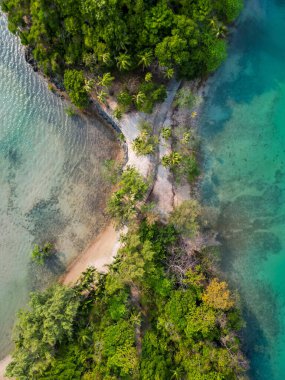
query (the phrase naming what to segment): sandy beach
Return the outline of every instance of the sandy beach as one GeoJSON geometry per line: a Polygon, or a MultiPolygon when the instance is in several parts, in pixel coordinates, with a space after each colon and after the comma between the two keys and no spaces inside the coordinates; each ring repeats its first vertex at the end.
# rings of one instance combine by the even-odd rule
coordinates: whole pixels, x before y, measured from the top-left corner
{"type": "Polygon", "coordinates": [[[5,371],[6,367],[9,363],[11,359],[11,356],[8,356],[6,357],[0,361],[0,380],[4,380],[8,379],[8,378],[4,376],[5,371]]]}
{"type": "MultiPolygon", "coordinates": [[[[119,231],[115,230],[112,224],[109,224],[98,236],[94,242],[68,267],[66,273],[60,278],[60,282],[67,285],[75,283],[79,278],[82,272],[90,266],[94,266],[98,271],[102,272],[106,272],[108,268],[107,266],[112,263],[113,259],[116,254],[119,247],[119,231]]],[[[11,356],[8,356],[0,361],[0,380],[7,380],[8,378],[4,376],[5,370],[11,359],[11,356]]]]}
{"type": "Polygon", "coordinates": [[[109,224],[98,236],[94,242],[68,267],[66,273],[60,278],[60,282],[66,285],[74,283],[78,280],[82,272],[90,266],[94,267],[100,272],[106,272],[108,268],[108,265],[112,263],[113,259],[116,254],[119,247],[119,231],[116,231],[112,224],[109,224]]]}

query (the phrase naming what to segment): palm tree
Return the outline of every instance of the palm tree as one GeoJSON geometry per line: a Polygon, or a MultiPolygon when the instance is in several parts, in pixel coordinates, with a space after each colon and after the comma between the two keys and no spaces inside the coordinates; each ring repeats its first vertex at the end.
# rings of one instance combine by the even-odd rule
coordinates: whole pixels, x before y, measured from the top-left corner
{"type": "Polygon", "coordinates": [[[164,74],[167,79],[169,79],[173,78],[175,72],[173,68],[168,68],[165,72],[165,74],[164,74]]]}
{"type": "Polygon", "coordinates": [[[183,372],[181,368],[176,368],[176,369],[172,371],[172,374],[171,379],[181,380],[182,378],[183,372]]]}
{"type": "Polygon", "coordinates": [[[223,23],[219,22],[216,28],[215,32],[215,36],[218,38],[224,38],[226,36],[227,32],[228,31],[226,26],[223,23]]]}
{"type": "Polygon", "coordinates": [[[90,331],[89,331],[86,329],[82,330],[81,330],[78,335],[78,339],[79,343],[83,346],[86,346],[89,342],[90,344],[91,340],[90,331]]]}
{"type": "Polygon", "coordinates": [[[212,31],[214,35],[218,38],[223,38],[226,36],[227,32],[227,27],[215,17],[214,17],[210,20],[209,24],[212,31]]]}
{"type": "Polygon", "coordinates": [[[99,81],[98,83],[100,86],[109,87],[112,83],[115,78],[111,76],[112,75],[108,72],[104,74],[103,77],[99,77],[99,81]]]}
{"type": "Polygon", "coordinates": [[[99,102],[104,103],[105,103],[106,99],[108,94],[102,90],[97,94],[97,98],[99,102]]]}
{"type": "Polygon", "coordinates": [[[88,92],[90,92],[92,89],[94,85],[94,80],[90,79],[91,80],[85,80],[84,89],[88,92]]]}
{"type": "Polygon", "coordinates": [[[218,22],[216,17],[214,17],[210,19],[209,21],[209,25],[212,29],[213,28],[216,26],[217,22],[218,22]]]}
{"type": "Polygon", "coordinates": [[[152,73],[151,72],[147,72],[145,76],[145,81],[147,82],[151,82],[152,80],[152,73]]]}
{"type": "Polygon", "coordinates": [[[120,54],[119,57],[116,58],[117,62],[117,67],[121,70],[128,70],[131,66],[131,57],[127,54],[120,54]]]}
{"type": "Polygon", "coordinates": [[[140,91],[135,95],[133,95],[133,98],[135,102],[138,106],[142,106],[146,99],[146,96],[144,92],[140,91]]]}
{"type": "Polygon", "coordinates": [[[148,50],[148,51],[143,52],[139,54],[138,55],[139,60],[138,64],[144,67],[142,68],[144,69],[150,66],[152,62],[153,56],[153,55],[152,51],[148,50]]]}
{"type": "Polygon", "coordinates": [[[140,325],[141,323],[141,313],[132,313],[130,317],[130,322],[135,325],[140,325]]]}
{"type": "Polygon", "coordinates": [[[106,65],[110,63],[111,57],[109,52],[107,52],[100,55],[100,56],[104,64],[106,64],[106,65]]]}
{"type": "Polygon", "coordinates": [[[169,154],[162,157],[162,165],[166,167],[173,167],[179,165],[182,159],[182,157],[180,153],[178,152],[173,152],[169,154]]]}

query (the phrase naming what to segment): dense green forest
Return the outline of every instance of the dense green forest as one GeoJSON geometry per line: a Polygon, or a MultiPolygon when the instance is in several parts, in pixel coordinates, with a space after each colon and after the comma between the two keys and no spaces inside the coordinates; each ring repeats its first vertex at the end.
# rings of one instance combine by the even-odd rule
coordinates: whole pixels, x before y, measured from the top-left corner
{"type": "Polygon", "coordinates": [[[224,38],[227,32],[226,26],[236,18],[242,8],[242,0],[4,0],[1,8],[9,14],[9,29],[20,36],[22,43],[31,47],[35,59],[40,68],[48,75],[61,81],[63,77],[66,88],[73,102],[79,107],[84,108],[88,103],[88,93],[96,86],[98,100],[104,101],[107,95],[106,88],[111,85],[112,79],[123,78],[130,72],[139,74],[140,80],[133,90],[130,86],[119,90],[117,94],[124,108],[132,103],[139,109],[150,113],[153,103],[162,99],[164,92],[158,85],[177,74],[187,78],[202,76],[215,70],[226,57],[226,43],[224,38]],[[90,82],[91,77],[95,82],[90,82]],[[90,80],[85,81],[84,77],[90,80]]]}
{"type": "Polygon", "coordinates": [[[241,352],[236,332],[242,325],[239,313],[235,306],[235,299],[228,289],[227,284],[217,279],[213,268],[214,254],[208,246],[201,251],[189,253],[185,244],[185,237],[195,237],[199,228],[200,207],[196,201],[187,201],[174,211],[167,224],[160,224],[150,207],[146,207],[142,202],[148,186],[134,168],[128,168],[124,173],[116,191],[110,200],[108,208],[118,225],[129,223],[128,232],[122,236],[122,245],[116,258],[106,274],[98,274],[94,268],[89,268],[73,288],[56,285],[41,293],[35,293],[31,296],[29,309],[20,312],[14,334],[15,346],[12,363],[8,367],[8,374],[18,379],[73,380],[113,380],[118,379],[167,380],[174,379],[203,380],[244,379],[243,375],[247,365],[241,352]]]}

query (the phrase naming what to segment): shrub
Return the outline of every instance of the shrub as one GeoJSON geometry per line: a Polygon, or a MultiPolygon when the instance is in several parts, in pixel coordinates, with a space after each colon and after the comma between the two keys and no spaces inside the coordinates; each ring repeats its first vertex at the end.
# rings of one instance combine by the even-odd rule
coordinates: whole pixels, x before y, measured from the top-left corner
{"type": "Polygon", "coordinates": [[[180,153],[178,152],[171,152],[171,153],[166,155],[162,157],[162,165],[166,167],[173,168],[179,165],[180,165],[181,161],[182,161],[182,157],[180,153]]]}
{"type": "Polygon", "coordinates": [[[167,127],[163,127],[165,128],[162,128],[161,132],[161,136],[166,140],[170,139],[172,135],[172,131],[171,128],[167,127]]]}
{"type": "Polygon", "coordinates": [[[141,175],[137,171],[134,167],[128,167],[123,173],[120,181],[118,185],[118,191],[114,192],[110,199],[108,203],[108,211],[111,217],[119,224],[124,224],[137,215],[137,206],[138,202],[142,200],[146,193],[148,186],[141,175]]]}
{"type": "Polygon", "coordinates": [[[120,119],[122,118],[123,112],[121,107],[117,107],[113,112],[114,117],[119,120],[120,119]]]}
{"type": "Polygon", "coordinates": [[[174,105],[181,108],[186,108],[190,109],[196,105],[198,100],[198,97],[193,94],[191,90],[186,88],[181,88],[177,93],[174,101],[174,105]]]}
{"type": "Polygon", "coordinates": [[[140,84],[139,88],[139,92],[141,92],[145,95],[144,100],[144,101],[139,104],[137,104],[137,109],[140,111],[147,113],[151,113],[155,104],[164,100],[165,99],[167,94],[165,86],[156,84],[153,82],[144,82],[140,84]]]}
{"type": "Polygon", "coordinates": [[[199,225],[198,220],[201,215],[201,208],[199,204],[196,200],[189,200],[182,202],[179,206],[175,208],[170,217],[169,222],[173,224],[178,232],[186,237],[193,237],[197,234],[199,229],[199,225]]]}
{"type": "Polygon", "coordinates": [[[190,154],[183,157],[183,165],[184,173],[189,183],[193,182],[199,175],[200,173],[199,167],[197,159],[193,153],[190,154]]]}
{"type": "Polygon", "coordinates": [[[79,108],[85,108],[88,104],[88,95],[86,90],[85,89],[85,80],[84,75],[82,71],[74,70],[66,70],[64,74],[64,85],[69,96],[72,102],[79,108]]]}
{"type": "Polygon", "coordinates": [[[35,244],[33,250],[31,254],[31,260],[39,265],[44,265],[44,264],[48,258],[52,256],[54,254],[53,249],[53,245],[50,243],[45,243],[41,248],[39,245],[35,244]]]}
{"type": "Polygon", "coordinates": [[[132,146],[134,150],[137,155],[146,155],[154,153],[154,151],[158,143],[158,137],[151,134],[152,130],[151,126],[147,123],[142,123],[140,127],[141,132],[139,136],[135,138],[132,144],[132,146]]]}
{"type": "Polygon", "coordinates": [[[132,98],[131,94],[127,91],[121,91],[118,96],[117,98],[118,102],[118,104],[124,107],[129,107],[132,103],[132,98]]]}

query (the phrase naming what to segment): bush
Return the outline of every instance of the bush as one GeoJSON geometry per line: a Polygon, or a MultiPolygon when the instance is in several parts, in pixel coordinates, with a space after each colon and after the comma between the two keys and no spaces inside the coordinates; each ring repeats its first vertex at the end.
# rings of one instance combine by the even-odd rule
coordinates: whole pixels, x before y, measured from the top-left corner
{"type": "Polygon", "coordinates": [[[198,100],[198,97],[193,94],[191,90],[186,88],[181,88],[177,93],[174,102],[175,107],[184,108],[190,109],[196,105],[198,100]]]}
{"type": "Polygon", "coordinates": [[[127,91],[122,91],[118,94],[117,101],[118,99],[118,104],[122,106],[127,108],[128,107],[132,104],[132,95],[127,91]]]}
{"type": "Polygon", "coordinates": [[[128,167],[123,173],[120,181],[118,185],[118,191],[114,192],[110,199],[108,203],[108,212],[113,219],[119,224],[125,224],[131,219],[135,217],[138,211],[138,202],[143,200],[143,196],[144,197],[148,188],[148,186],[141,175],[138,173],[136,169],[132,167],[128,167]]]}
{"type": "Polygon", "coordinates": [[[198,220],[201,215],[201,208],[199,204],[196,200],[187,200],[189,201],[184,201],[181,205],[175,208],[170,217],[169,222],[173,224],[178,232],[186,237],[190,238],[195,236],[198,232],[199,228],[199,224],[198,220]]]}
{"type": "Polygon", "coordinates": [[[166,140],[170,139],[172,135],[172,131],[171,128],[167,127],[163,127],[165,128],[162,128],[161,132],[161,136],[166,140]]]}
{"type": "Polygon", "coordinates": [[[31,254],[31,260],[37,264],[40,265],[44,265],[44,264],[48,258],[52,256],[54,254],[53,249],[53,245],[50,243],[46,243],[41,247],[35,243],[34,248],[31,254]]]}
{"type": "Polygon", "coordinates": [[[147,113],[151,113],[155,104],[164,100],[165,99],[167,94],[165,86],[156,84],[153,82],[144,82],[140,84],[139,88],[139,92],[143,93],[145,95],[145,99],[144,100],[141,104],[137,104],[137,109],[140,111],[147,113]]]}
{"type": "Polygon", "coordinates": [[[122,118],[123,112],[123,111],[121,107],[117,107],[113,112],[114,117],[119,120],[122,118]]]}
{"type": "Polygon", "coordinates": [[[181,164],[182,158],[181,154],[178,152],[171,152],[171,153],[166,155],[162,157],[162,165],[166,167],[168,167],[172,169],[176,167],[181,164]]]}
{"type": "Polygon", "coordinates": [[[88,96],[87,92],[84,87],[85,85],[85,80],[84,75],[82,71],[74,70],[66,70],[64,74],[64,85],[69,96],[72,102],[79,108],[85,108],[88,104],[88,96]]]}
{"type": "Polygon", "coordinates": [[[154,153],[156,147],[158,143],[158,137],[151,134],[152,130],[151,126],[147,123],[142,123],[140,127],[141,132],[139,136],[135,138],[132,144],[132,146],[134,150],[137,155],[146,155],[154,153]]]}
{"type": "Polygon", "coordinates": [[[183,166],[184,172],[189,183],[193,182],[199,175],[200,173],[199,167],[197,159],[194,154],[195,153],[190,153],[192,154],[183,157],[183,166]]]}
{"type": "Polygon", "coordinates": [[[74,108],[70,106],[68,107],[67,107],[64,109],[66,114],[71,117],[76,115],[76,111],[75,108],[74,108]]]}

